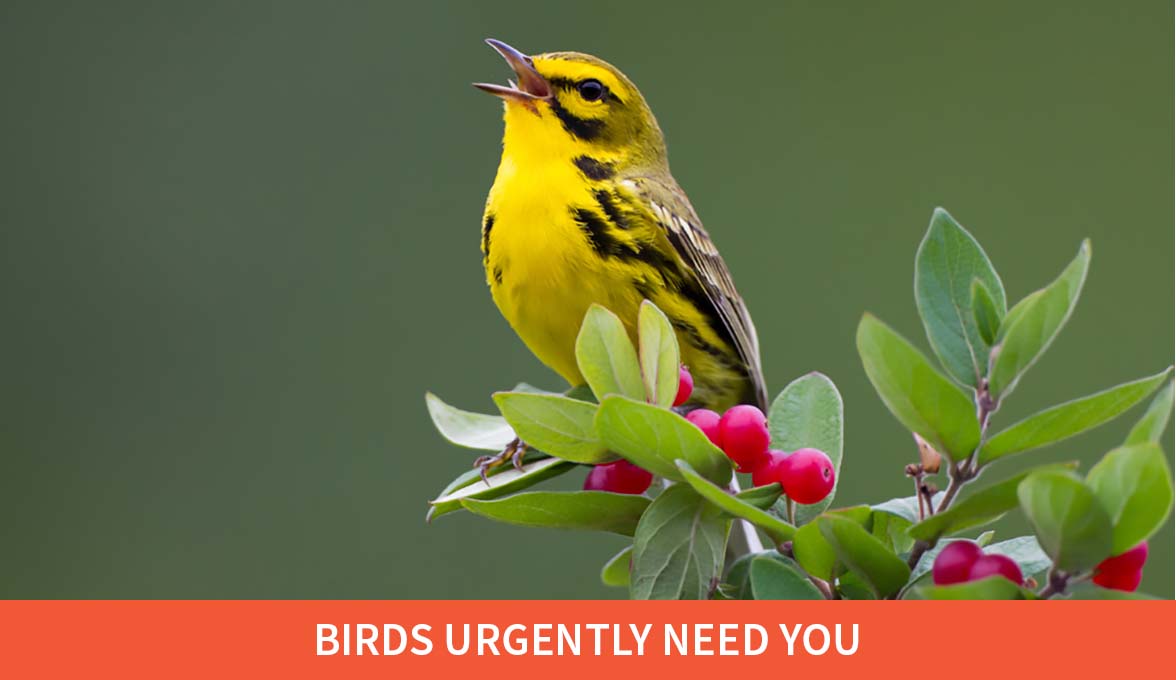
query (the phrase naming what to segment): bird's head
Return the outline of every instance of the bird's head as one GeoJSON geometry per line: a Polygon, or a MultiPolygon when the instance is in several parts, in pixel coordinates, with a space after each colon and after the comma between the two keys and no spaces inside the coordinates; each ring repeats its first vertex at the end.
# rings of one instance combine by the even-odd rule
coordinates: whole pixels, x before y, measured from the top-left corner
{"type": "Polygon", "coordinates": [[[662,134],[653,115],[640,92],[626,76],[613,66],[593,56],[572,52],[560,52],[529,56],[500,41],[488,38],[487,43],[505,59],[516,75],[507,85],[478,83],[474,86],[504,99],[506,129],[504,145],[509,153],[532,155],[553,160],[586,154],[613,164],[656,167],[665,163],[665,148],[662,134]]]}

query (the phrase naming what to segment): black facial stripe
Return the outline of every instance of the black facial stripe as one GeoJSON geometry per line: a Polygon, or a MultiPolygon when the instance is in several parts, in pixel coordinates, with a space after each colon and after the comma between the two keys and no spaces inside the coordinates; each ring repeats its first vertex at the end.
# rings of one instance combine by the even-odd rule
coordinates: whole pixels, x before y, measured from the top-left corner
{"type": "Polygon", "coordinates": [[[615,168],[612,163],[600,161],[591,157],[582,155],[574,159],[574,163],[590,180],[605,180],[611,178],[615,173],[615,168]]]}
{"type": "Polygon", "coordinates": [[[585,119],[576,116],[563,107],[557,97],[552,97],[549,103],[553,112],[561,122],[563,126],[569,133],[585,141],[592,141],[598,138],[601,134],[605,125],[603,120],[585,119]]]}

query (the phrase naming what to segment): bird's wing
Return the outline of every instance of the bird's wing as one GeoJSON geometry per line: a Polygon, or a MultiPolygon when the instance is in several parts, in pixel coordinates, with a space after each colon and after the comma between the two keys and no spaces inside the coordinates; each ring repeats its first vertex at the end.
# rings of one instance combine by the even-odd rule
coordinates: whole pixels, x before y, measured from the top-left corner
{"type": "Polygon", "coordinates": [[[673,180],[667,181],[649,178],[632,178],[621,181],[648,204],[656,220],[679,256],[698,280],[725,327],[715,331],[725,331],[730,342],[746,365],[760,408],[766,408],[767,397],[762,374],[758,341],[754,325],[744,302],[735,287],[729,271],[686,196],[673,180]]]}

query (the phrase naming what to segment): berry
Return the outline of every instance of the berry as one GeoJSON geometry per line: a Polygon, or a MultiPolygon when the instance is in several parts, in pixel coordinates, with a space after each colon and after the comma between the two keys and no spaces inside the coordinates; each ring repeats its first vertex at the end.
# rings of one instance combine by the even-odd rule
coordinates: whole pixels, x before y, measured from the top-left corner
{"type": "Polygon", "coordinates": [[[1014,560],[1005,555],[997,554],[984,554],[973,562],[969,571],[967,580],[972,581],[995,575],[1003,576],[1019,586],[1024,584],[1023,576],[1019,566],[1014,560]]]}
{"type": "Polygon", "coordinates": [[[714,411],[706,409],[696,409],[686,414],[685,418],[701,430],[716,447],[722,448],[720,436],[720,415],[714,411]]]}
{"type": "Polygon", "coordinates": [[[787,455],[780,464],[780,480],[787,495],[794,501],[800,504],[812,504],[820,502],[828,496],[835,484],[835,474],[832,462],[826,454],[819,450],[805,447],[787,455]]]}
{"type": "Polygon", "coordinates": [[[1097,585],[1105,588],[1129,592],[1135,591],[1138,587],[1142,578],[1142,569],[1126,573],[1114,572],[1099,572],[1095,574],[1092,580],[1097,585]]]}
{"type": "Polygon", "coordinates": [[[737,405],[727,410],[722,417],[720,423],[720,437],[722,448],[728,457],[737,464],[740,471],[753,471],[766,456],[770,442],[770,437],[766,418],[760,409],[750,405],[737,405]]]}
{"type": "Polygon", "coordinates": [[[766,456],[752,472],[752,478],[753,486],[759,487],[778,482],[783,486],[781,470],[787,454],[782,451],[776,450],[769,450],[766,456]]]}
{"type": "Polygon", "coordinates": [[[983,556],[983,552],[979,545],[971,541],[965,540],[957,540],[949,543],[939,552],[932,566],[932,580],[937,585],[947,585],[965,582],[969,580],[973,565],[983,556]]]}
{"type": "Polygon", "coordinates": [[[1108,558],[1104,560],[1096,566],[1093,580],[1097,585],[1107,588],[1128,591],[1134,591],[1139,585],[1142,575],[1142,570],[1148,556],[1148,543],[1144,541],[1133,548],[1119,555],[1108,558]]]}
{"type": "Polygon", "coordinates": [[[595,490],[626,494],[642,494],[648,489],[652,482],[653,477],[651,473],[625,460],[619,460],[611,463],[597,465],[588,473],[583,486],[583,490],[595,490]]]}
{"type": "Polygon", "coordinates": [[[690,397],[692,393],[694,385],[692,375],[686,366],[681,366],[680,371],[678,391],[673,401],[673,406],[679,406],[685,403],[690,397]]]}

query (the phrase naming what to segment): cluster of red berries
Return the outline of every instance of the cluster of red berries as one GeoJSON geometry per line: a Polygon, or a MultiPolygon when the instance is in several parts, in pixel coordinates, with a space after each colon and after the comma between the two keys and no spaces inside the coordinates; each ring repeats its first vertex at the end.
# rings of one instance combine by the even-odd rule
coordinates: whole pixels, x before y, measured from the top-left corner
{"type": "Polygon", "coordinates": [[[979,544],[966,540],[957,540],[949,543],[939,552],[933,564],[932,571],[933,582],[937,585],[946,585],[969,582],[992,576],[1001,576],[1020,586],[1024,584],[1024,579],[1018,563],[1004,554],[985,554],[979,544]]]}
{"type": "MultiPolygon", "coordinates": [[[[740,472],[751,472],[754,486],[762,486],[778,482],[793,501],[802,504],[814,504],[826,498],[835,484],[835,469],[827,455],[816,449],[806,448],[790,453],[770,449],[771,440],[766,417],[759,408],[749,405],[736,405],[721,415],[709,409],[696,409],[686,415],[686,419],[697,427],[736,464],[740,472]]],[[[623,459],[612,463],[596,465],[585,480],[584,489],[633,494],[645,493],[652,481],[651,473],[623,459]]],[[[693,390],[693,379],[687,368],[681,367],[679,386],[673,405],[680,406],[689,399],[693,390]]]]}
{"type": "MultiPolygon", "coordinates": [[[[696,409],[686,415],[686,419],[697,427],[736,464],[739,472],[751,472],[754,486],[762,486],[778,482],[793,501],[803,504],[814,504],[827,497],[835,484],[835,472],[832,462],[827,455],[817,449],[805,448],[791,453],[770,449],[771,440],[766,417],[759,408],[749,405],[736,405],[721,415],[709,409],[696,409]]],[[[683,368],[683,380],[680,384],[679,397],[683,404],[690,392],[683,399],[681,385],[687,382],[690,374],[683,368]]]]}
{"type": "Polygon", "coordinates": [[[1131,592],[1137,590],[1142,577],[1142,570],[1148,556],[1148,543],[1144,541],[1133,548],[1119,555],[1108,558],[1096,566],[1092,580],[1096,584],[1105,588],[1131,592]]]}

